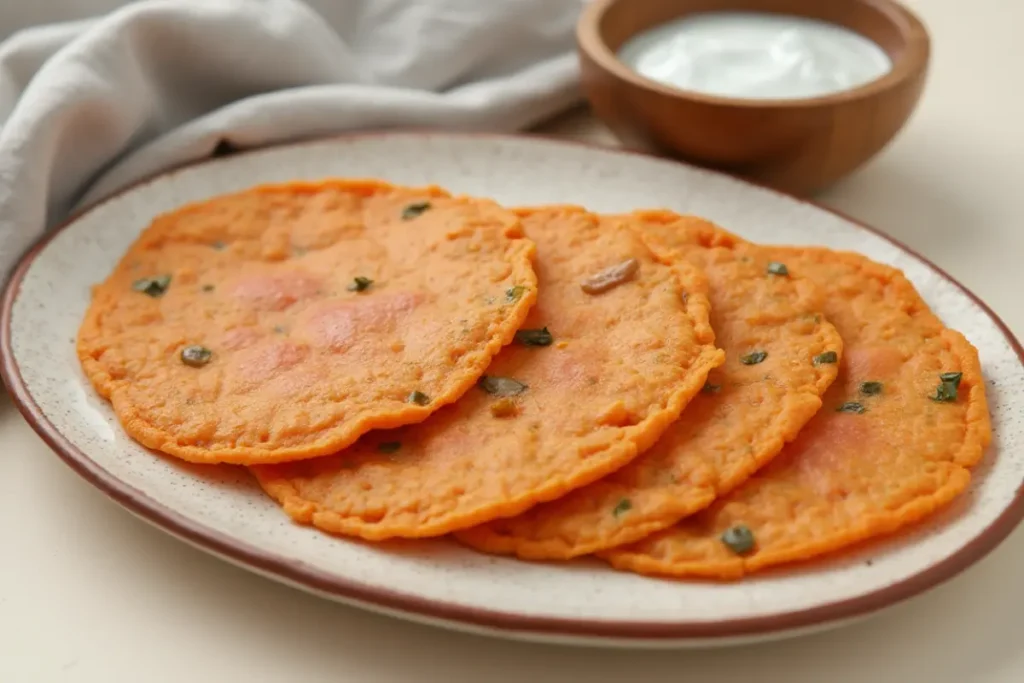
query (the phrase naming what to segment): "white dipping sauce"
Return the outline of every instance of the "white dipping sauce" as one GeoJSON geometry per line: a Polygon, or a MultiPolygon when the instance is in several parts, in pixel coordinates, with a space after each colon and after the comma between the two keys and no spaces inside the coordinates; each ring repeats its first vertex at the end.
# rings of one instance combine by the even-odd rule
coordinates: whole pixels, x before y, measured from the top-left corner
{"type": "Polygon", "coordinates": [[[716,12],[692,15],[657,26],[632,38],[624,44],[619,53],[620,60],[645,77],[677,88],[713,95],[749,99],[793,99],[814,97],[851,89],[881,77],[892,69],[892,61],[879,46],[862,35],[840,26],[803,17],[762,13],[716,12]]]}

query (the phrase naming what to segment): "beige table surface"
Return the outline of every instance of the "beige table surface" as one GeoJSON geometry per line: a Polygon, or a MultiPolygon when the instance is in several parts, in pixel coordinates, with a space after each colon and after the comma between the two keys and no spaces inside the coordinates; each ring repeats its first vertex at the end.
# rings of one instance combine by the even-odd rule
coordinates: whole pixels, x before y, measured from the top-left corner
{"type": "MultiPolygon", "coordinates": [[[[779,643],[716,651],[601,651],[505,642],[413,625],[323,601],[252,575],[186,546],[129,515],[66,468],[30,430],[5,396],[0,399],[0,682],[223,682],[416,681],[474,682],[635,681],[837,683],[1021,683],[1024,679],[1024,532],[1018,531],[981,563],[936,590],[864,622],[837,631],[779,643]]],[[[911,3],[928,23],[936,43],[932,76],[923,104],[905,133],[874,163],[821,197],[822,201],[885,230],[924,253],[988,301],[1018,335],[1024,335],[1024,88],[1020,74],[1024,61],[1024,3],[1008,0],[920,0],[911,3]]],[[[548,132],[612,143],[610,136],[581,112],[544,127],[548,132]]]]}

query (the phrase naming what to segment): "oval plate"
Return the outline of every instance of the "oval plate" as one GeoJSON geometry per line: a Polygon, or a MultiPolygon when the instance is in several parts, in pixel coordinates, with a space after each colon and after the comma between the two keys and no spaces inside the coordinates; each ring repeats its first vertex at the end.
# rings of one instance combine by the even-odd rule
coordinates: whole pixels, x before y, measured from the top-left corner
{"type": "Polygon", "coordinates": [[[3,377],[30,424],[74,470],[134,513],[190,543],[261,574],[328,597],[402,617],[484,633],[548,641],[636,646],[726,644],[795,634],[843,623],[910,597],[953,576],[995,547],[1024,516],[1024,451],[1013,449],[1024,435],[1024,423],[1013,418],[1022,404],[1022,347],[986,306],[936,267],[873,230],[811,204],[711,172],[642,155],[527,137],[383,132],[267,149],[201,163],[148,180],[77,216],[34,248],[17,268],[4,299],[0,343],[3,377]],[[333,176],[376,177],[408,185],[435,183],[454,191],[493,197],[506,204],[576,203],[604,213],[656,206],[702,215],[754,241],[850,248],[903,270],[946,324],[965,332],[979,349],[987,378],[995,438],[968,494],[924,525],[898,537],[866,545],[840,558],[773,572],[729,585],[649,579],[615,571],[595,560],[549,565],[481,555],[444,540],[373,545],[339,539],[294,524],[260,491],[243,468],[192,466],[147,452],[124,435],[107,404],[95,394],[80,370],[73,341],[89,301],[90,286],[106,277],[122,253],[154,216],[188,202],[266,182],[333,176]]]}

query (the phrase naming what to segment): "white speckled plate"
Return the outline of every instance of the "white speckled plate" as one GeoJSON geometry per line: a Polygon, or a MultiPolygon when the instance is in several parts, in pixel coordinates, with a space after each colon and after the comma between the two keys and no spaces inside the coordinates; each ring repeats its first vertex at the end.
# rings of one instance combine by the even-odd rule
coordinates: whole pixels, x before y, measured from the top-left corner
{"type": "Polygon", "coordinates": [[[918,593],[954,575],[995,547],[1024,515],[1021,395],[1012,388],[1024,385],[1021,347],[989,309],[936,267],[870,229],[810,204],[693,167],[639,155],[524,137],[383,132],[252,152],[188,167],[142,183],[75,218],[28,254],[14,275],[4,301],[0,334],[4,379],[28,420],[71,467],[133,512],[186,541],[267,576],[333,598],[404,617],[486,633],[553,641],[635,645],[708,645],[788,635],[846,622],[918,593]],[[655,205],[703,215],[755,241],[818,244],[857,251],[904,270],[946,324],[964,331],[979,349],[987,375],[996,438],[969,491],[950,509],[909,534],[861,548],[856,554],[794,570],[778,571],[730,585],[648,579],[612,570],[602,563],[534,564],[476,554],[446,541],[370,545],[337,539],[290,522],[241,469],[193,467],[151,454],[124,436],[107,404],[95,395],[78,367],[73,340],[88,303],[90,285],[102,279],[152,216],[190,201],[268,181],[321,178],[328,175],[376,177],[403,184],[437,183],[454,191],[490,196],[509,205],[575,202],[605,213],[655,205]]]}

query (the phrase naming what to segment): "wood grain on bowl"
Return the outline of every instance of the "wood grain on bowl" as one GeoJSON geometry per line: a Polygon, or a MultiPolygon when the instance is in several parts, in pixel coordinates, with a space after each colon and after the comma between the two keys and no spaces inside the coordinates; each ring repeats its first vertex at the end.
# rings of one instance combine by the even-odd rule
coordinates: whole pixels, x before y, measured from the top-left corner
{"type": "Polygon", "coordinates": [[[880,151],[903,127],[918,102],[925,83],[931,45],[925,27],[910,11],[891,0],[626,0],[596,0],[587,7],[580,20],[577,33],[583,88],[595,112],[629,148],[665,154],[753,179],[779,189],[801,195],[811,194],[846,176],[880,151]],[[850,90],[814,98],[779,100],[748,100],[715,96],[676,89],[641,76],[615,57],[620,47],[631,37],[654,26],[695,13],[716,11],[764,12],[802,16],[843,26],[871,39],[883,49],[894,63],[891,71],[882,78],[850,90]]]}

